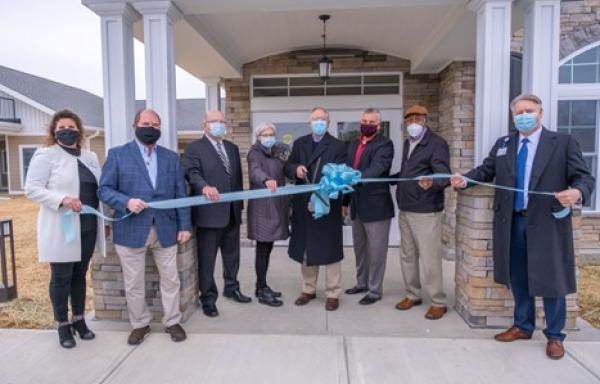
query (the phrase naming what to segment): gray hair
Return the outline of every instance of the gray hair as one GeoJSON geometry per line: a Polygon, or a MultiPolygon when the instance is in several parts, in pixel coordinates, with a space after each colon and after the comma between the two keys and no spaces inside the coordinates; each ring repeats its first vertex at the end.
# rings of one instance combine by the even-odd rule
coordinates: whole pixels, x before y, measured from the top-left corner
{"type": "Polygon", "coordinates": [[[377,116],[378,121],[381,122],[382,120],[381,112],[379,109],[371,107],[370,107],[363,110],[362,115],[367,114],[376,114],[377,116]]]}
{"type": "Polygon", "coordinates": [[[513,113],[515,108],[515,107],[518,102],[523,101],[530,101],[536,104],[540,107],[541,110],[542,106],[542,102],[541,100],[538,96],[531,94],[521,94],[513,99],[510,104],[510,108],[513,113]]]}
{"type": "Polygon", "coordinates": [[[326,116],[327,120],[329,120],[329,114],[328,110],[323,107],[319,106],[317,106],[311,110],[311,115],[316,111],[318,111],[319,110],[324,112],[326,116]]]}
{"type": "Polygon", "coordinates": [[[263,122],[259,124],[255,132],[255,136],[258,137],[262,131],[268,128],[271,128],[276,134],[276,127],[273,123],[269,122],[263,122]]]}

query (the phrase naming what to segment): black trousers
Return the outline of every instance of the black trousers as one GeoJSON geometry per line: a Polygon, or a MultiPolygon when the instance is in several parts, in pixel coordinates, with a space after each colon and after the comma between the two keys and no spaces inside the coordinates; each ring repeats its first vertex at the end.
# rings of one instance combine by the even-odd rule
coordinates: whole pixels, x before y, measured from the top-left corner
{"type": "Polygon", "coordinates": [[[81,262],[50,263],[51,273],[51,278],[49,286],[49,293],[53,308],[55,322],[68,322],[68,309],[69,297],[71,301],[72,316],[83,315],[85,310],[86,290],[86,276],[91,258],[92,258],[96,240],[97,232],[95,229],[85,231],[81,233],[81,262]]]}
{"type": "Polygon", "coordinates": [[[270,259],[270,255],[272,251],[274,242],[261,242],[257,241],[256,247],[255,262],[255,267],[257,279],[256,282],[256,288],[266,288],[267,286],[266,277],[268,269],[270,259]]]}
{"type": "Polygon", "coordinates": [[[214,273],[217,251],[221,251],[223,267],[224,288],[224,292],[231,292],[239,289],[239,282],[237,279],[240,261],[240,226],[236,224],[234,218],[230,217],[229,224],[224,228],[205,228],[199,227],[196,232],[197,240],[198,268],[200,299],[203,306],[210,305],[214,305],[218,297],[218,292],[214,277],[214,273]]]}

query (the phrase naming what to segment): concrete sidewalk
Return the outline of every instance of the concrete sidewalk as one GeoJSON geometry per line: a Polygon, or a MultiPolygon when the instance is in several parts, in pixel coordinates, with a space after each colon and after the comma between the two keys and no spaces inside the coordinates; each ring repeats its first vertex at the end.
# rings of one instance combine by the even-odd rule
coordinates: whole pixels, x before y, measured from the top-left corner
{"type": "Polygon", "coordinates": [[[500,383],[520,384],[543,383],[572,383],[583,384],[600,382],[600,342],[571,342],[568,346],[568,355],[560,361],[551,361],[544,355],[544,342],[532,341],[504,344],[489,340],[289,335],[226,335],[192,334],[182,343],[172,343],[166,334],[158,332],[152,334],[139,347],[130,347],[125,342],[125,332],[99,332],[95,341],[80,341],[74,350],[59,348],[55,331],[0,330],[0,382],[4,384],[50,383],[109,384],[190,383],[278,383],[295,384],[374,383],[378,384],[445,383],[469,384],[500,383]]]}
{"type": "MultiPolygon", "coordinates": [[[[219,318],[206,318],[199,309],[184,325],[189,338],[181,343],[172,343],[160,323],[153,323],[151,335],[138,347],[127,346],[126,339],[131,326],[125,322],[89,320],[89,326],[97,332],[97,340],[80,341],[74,350],[59,348],[57,331],[0,330],[0,384],[76,382],[81,383],[283,383],[290,384],[427,383],[483,384],[488,383],[576,383],[600,383],[600,331],[579,319],[580,330],[568,332],[567,357],[557,362],[545,357],[545,340],[538,330],[532,340],[505,344],[491,339],[498,330],[469,328],[452,308],[454,300],[454,262],[444,262],[445,288],[449,296],[450,312],[438,322],[424,319],[428,301],[422,306],[406,312],[395,310],[394,305],[403,295],[397,249],[390,249],[383,300],[369,306],[358,305],[359,296],[342,295],[340,310],[333,312],[324,311],[323,280],[316,300],[303,307],[292,305],[300,289],[299,265],[289,260],[284,248],[275,248],[269,273],[269,285],[283,292],[284,307],[272,308],[257,303],[239,304],[223,298],[218,299],[219,318]]],[[[253,294],[254,288],[253,249],[244,247],[239,277],[243,292],[253,294]]],[[[354,258],[350,249],[346,249],[346,258],[343,264],[343,289],[354,285],[354,258]]],[[[222,286],[221,270],[216,272],[218,286],[222,286]]]]}

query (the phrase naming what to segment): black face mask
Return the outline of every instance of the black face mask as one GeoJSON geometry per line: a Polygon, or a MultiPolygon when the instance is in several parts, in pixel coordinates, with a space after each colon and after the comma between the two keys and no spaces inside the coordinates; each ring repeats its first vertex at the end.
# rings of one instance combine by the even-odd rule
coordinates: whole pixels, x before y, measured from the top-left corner
{"type": "Polygon", "coordinates": [[[79,131],[72,129],[63,129],[55,132],[55,137],[59,143],[67,146],[71,146],[77,143],[80,137],[80,135],[79,131]]]}
{"type": "Polygon", "coordinates": [[[137,127],[135,131],[135,135],[140,142],[146,145],[152,145],[157,142],[161,135],[161,131],[152,127],[137,127]]]}

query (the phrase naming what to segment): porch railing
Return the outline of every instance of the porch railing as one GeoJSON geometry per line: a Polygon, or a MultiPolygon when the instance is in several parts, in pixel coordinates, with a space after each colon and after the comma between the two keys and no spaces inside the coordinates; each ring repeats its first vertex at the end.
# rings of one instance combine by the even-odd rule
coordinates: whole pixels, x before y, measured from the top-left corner
{"type": "Polygon", "coordinates": [[[20,124],[22,119],[16,117],[15,100],[11,98],[4,97],[0,97],[0,122],[6,122],[20,124]]]}

